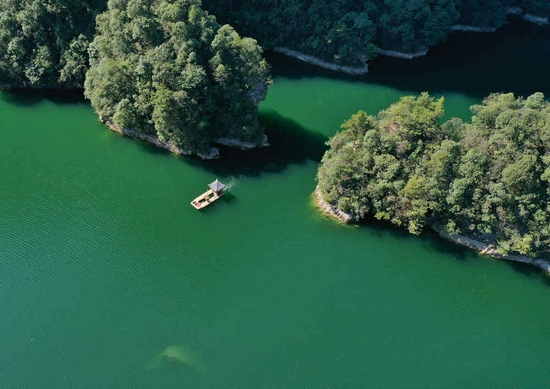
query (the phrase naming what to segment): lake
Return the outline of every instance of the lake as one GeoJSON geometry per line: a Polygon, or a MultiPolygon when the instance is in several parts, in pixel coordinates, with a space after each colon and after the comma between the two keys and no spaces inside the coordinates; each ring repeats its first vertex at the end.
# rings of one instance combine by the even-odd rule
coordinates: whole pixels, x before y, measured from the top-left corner
{"type": "Polygon", "coordinates": [[[222,148],[223,159],[209,162],[173,155],[106,130],[89,105],[78,97],[34,92],[0,93],[0,388],[295,388],[436,387],[545,387],[549,382],[550,339],[548,335],[550,279],[535,269],[478,255],[428,233],[418,237],[369,220],[359,226],[340,224],[320,214],[312,201],[316,171],[327,140],[351,114],[362,108],[372,115],[405,95],[425,90],[446,98],[446,116],[470,117],[469,108],[490,92],[511,91],[525,95],[541,90],[550,96],[550,29],[515,21],[492,35],[457,34],[422,58],[411,61],[383,58],[371,62],[369,74],[359,79],[326,72],[268,53],[275,79],[259,113],[273,147],[244,153],[222,148]],[[216,177],[229,185],[228,195],[201,212],[189,204],[216,177]]]}

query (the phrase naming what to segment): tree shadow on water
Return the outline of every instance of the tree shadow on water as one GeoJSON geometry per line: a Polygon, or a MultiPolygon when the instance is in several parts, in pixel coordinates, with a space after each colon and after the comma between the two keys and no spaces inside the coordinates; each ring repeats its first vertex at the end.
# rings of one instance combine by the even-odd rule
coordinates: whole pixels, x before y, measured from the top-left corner
{"type": "Polygon", "coordinates": [[[217,160],[204,161],[196,157],[186,157],[185,162],[213,173],[222,177],[232,175],[258,176],[263,173],[276,173],[282,171],[290,164],[301,164],[307,161],[319,162],[327,148],[325,144],[327,140],[325,136],[306,129],[294,121],[285,117],[274,111],[263,111],[259,113],[260,122],[265,128],[265,132],[268,137],[270,145],[269,147],[244,151],[232,148],[214,145],[220,149],[221,158],[217,160]]]}
{"type": "Polygon", "coordinates": [[[428,251],[434,251],[461,261],[465,261],[475,257],[476,252],[466,247],[448,240],[440,236],[433,230],[429,228],[425,228],[420,235],[416,235],[409,233],[406,229],[397,226],[388,221],[379,220],[370,214],[355,224],[363,228],[369,228],[374,235],[382,239],[389,236],[402,242],[409,242],[413,244],[418,243],[428,251]]]}
{"type": "Polygon", "coordinates": [[[412,235],[405,230],[394,225],[388,222],[376,220],[373,216],[369,216],[358,223],[359,226],[369,228],[378,236],[382,238],[388,235],[395,239],[396,238],[405,244],[407,240],[419,242],[427,251],[434,251],[462,262],[466,263],[472,260],[489,260],[493,262],[495,266],[502,265],[508,266],[520,274],[530,279],[540,280],[546,285],[550,286],[550,277],[537,267],[529,264],[502,259],[494,258],[490,256],[448,240],[440,236],[437,232],[428,228],[419,235],[412,235]]]}
{"type": "Polygon", "coordinates": [[[550,79],[546,76],[550,65],[550,27],[536,25],[511,16],[507,24],[493,33],[456,32],[449,35],[445,42],[430,48],[426,55],[412,59],[404,59],[381,56],[369,61],[369,73],[362,76],[353,76],[316,67],[278,53],[266,52],[265,56],[272,65],[272,75],[294,79],[321,77],[352,82],[386,86],[409,92],[426,92],[444,94],[449,91],[456,92],[480,99],[494,92],[513,92],[517,95],[527,96],[538,91],[550,95],[550,79]]]}
{"type": "Polygon", "coordinates": [[[89,104],[85,99],[82,89],[75,90],[63,89],[36,89],[26,88],[24,89],[17,89],[2,91],[0,91],[0,99],[14,105],[23,106],[33,106],[41,103],[45,100],[61,105],[68,104],[89,104]]]}

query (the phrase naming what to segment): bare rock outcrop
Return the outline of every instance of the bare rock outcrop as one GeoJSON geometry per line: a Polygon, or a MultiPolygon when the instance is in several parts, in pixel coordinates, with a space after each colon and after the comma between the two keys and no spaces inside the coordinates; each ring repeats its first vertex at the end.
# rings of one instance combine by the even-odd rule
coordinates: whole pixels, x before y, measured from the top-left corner
{"type": "Polygon", "coordinates": [[[486,33],[494,32],[498,29],[495,27],[487,27],[468,25],[454,25],[451,27],[451,31],[469,32],[486,33]]]}
{"type": "Polygon", "coordinates": [[[249,150],[257,148],[268,147],[270,146],[267,135],[263,134],[262,138],[259,143],[242,141],[235,138],[229,137],[225,137],[219,138],[214,140],[214,143],[225,146],[235,148],[242,150],[249,150]]]}
{"type": "Polygon", "coordinates": [[[329,203],[324,200],[320,191],[318,187],[314,190],[314,196],[316,200],[317,204],[324,212],[333,217],[345,223],[355,222],[359,219],[354,215],[346,212],[340,209],[336,206],[329,203]]]}
{"type": "Polygon", "coordinates": [[[356,67],[340,65],[326,61],[320,59],[313,56],[283,47],[274,47],[274,52],[280,53],[285,55],[325,69],[342,72],[354,75],[363,75],[368,73],[368,65],[369,64],[365,63],[361,66],[356,67]]]}
{"type": "MultiPolygon", "coordinates": [[[[193,153],[169,142],[160,140],[156,135],[146,134],[127,128],[122,128],[115,126],[113,122],[104,116],[100,116],[100,121],[108,126],[112,130],[121,134],[153,144],[157,147],[165,149],[177,155],[191,155],[193,153]]],[[[199,158],[207,160],[220,158],[219,149],[212,147],[207,153],[198,153],[196,154],[199,158]]]]}
{"type": "Polygon", "coordinates": [[[428,50],[427,48],[426,48],[413,53],[402,52],[393,50],[389,50],[379,49],[378,52],[379,55],[405,59],[410,59],[423,56],[427,54],[428,50]]]}
{"type": "Polygon", "coordinates": [[[545,273],[550,274],[550,261],[543,259],[537,259],[522,255],[506,255],[499,253],[493,245],[483,242],[464,236],[456,234],[449,234],[441,231],[437,231],[440,236],[444,238],[477,251],[495,258],[524,263],[535,266],[544,271],[545,273]]]}

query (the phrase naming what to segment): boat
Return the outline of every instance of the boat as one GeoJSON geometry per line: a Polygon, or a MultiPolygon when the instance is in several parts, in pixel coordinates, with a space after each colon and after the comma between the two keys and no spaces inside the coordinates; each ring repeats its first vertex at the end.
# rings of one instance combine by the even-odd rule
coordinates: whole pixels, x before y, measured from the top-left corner
{"type": "Polygon", "coordinates": [[[211,204],[217,200],[225,194],[223,189],[227,186],[217,179],[208,185],[210,189],[193,200],[191,204],[195,209],[199,210],[204,208],[211,204]]]}

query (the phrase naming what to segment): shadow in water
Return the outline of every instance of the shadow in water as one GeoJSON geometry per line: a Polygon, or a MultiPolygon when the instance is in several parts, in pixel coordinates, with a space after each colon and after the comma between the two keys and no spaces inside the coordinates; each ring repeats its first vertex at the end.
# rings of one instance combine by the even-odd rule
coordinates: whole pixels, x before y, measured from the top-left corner
{"type": "Polygon", "coordinates": [[[468,248],[449,241],[441,237],[431,229],[427,228],[419,235],[415,235],[410,233],[405,229],[394,225],[388,221],[383,221],[376,219],[370,214],[355,224],[363,228],[370,228],[375,235],[382,237],[390,235],[393,238],[402,242],[406,240],[419,242],[429,251],[435,251],[455,258],[462,261],[472,257],[473,251],[468,248]]]}
{"type": "Polygon", "coordinates": [[[487,255],[481,254],[474,250],[451,241],[444,238],[431,229],[427,228],[419,235],[414,235],[409,233],[404,229],[398,227],[386,221],[381,221],[376,219],[371,215],[369,215],[356,224],[362,228],[369,228],[370,232],[382,238],[389,236],[393,239],[401,241],[404,247],[409,242],[420,242],[423,247],[428,251],[437,252],[463,262],[474,260],[483,260],[483,257],[496,262],[495,265],[501,263],[512,268],[515,271],[528,278],[540,280],[550,287],[550,277],[537,267],[525,263],[510,261],[502,259],[492,258],[487,255]]]}
{"type": "Polygon", "coordinates": [[[298,79],[298,78],[318,76],[349,81],[383,85],[414,92],[428,91],[432,93],[458,92],[480,99],[494,92],[513,92],[517,95],[527,96],[537,91],[550,95],[550,78],[546,76],[550,65],[550,27],[536,25],[517,18],[510,18],[509,23],[494,33],[467,33],[461,32],[451,34],[444,43],[430,49],[427,55],[409,60],[381,56],[369,62],[369,74],[359,77],[347,75],[318,68],[276,53],[266,52],[267,59],[273,66],[273,75],[298,79]]]}
{"type": "Polygon", "coordinates": [[[230,204],[234,204],[232,203],[238,202],[238,198],[231,192],[230,191],[226,191],[224,195],[218,200],[225,203],[229,205],[230,204]]]}
{"type": "Polygon", "coordinates": [[[261,124],[265,127],[265,131],[269,139],[270,147],[244,151],[226,147],[218,146],[222,156],[219,160],[205,161],[195,157],[186,157],[185,162],[198,167],[222,177],[232,175],[256,176],[268,172],[279,172],[283,170],[290,164],[301,164],[309,160],[319,162],[327,148],[325,144],[327,138],[321,134],[309,131],[292,120],[286,118],[274,111],[262,111],[259,116],[261,124]]]}
{"type": "Polygon", "coordinates": [[[38,104],[46,100],[52,101],[56,104],[88,104],[83,95],[83,90],[53,89],[14,89],[12,90],[0,92],[0,99],[12,104],[23,106],[30,106],[38,104]]]}

